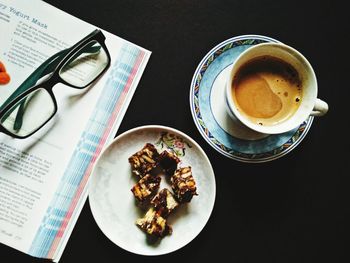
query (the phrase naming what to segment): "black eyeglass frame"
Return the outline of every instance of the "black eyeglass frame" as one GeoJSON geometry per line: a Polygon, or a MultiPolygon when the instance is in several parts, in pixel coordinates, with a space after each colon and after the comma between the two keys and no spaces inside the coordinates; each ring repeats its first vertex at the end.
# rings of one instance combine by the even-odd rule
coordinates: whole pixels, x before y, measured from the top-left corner
{"type": "Polygon", "coordinates": [[[70,87],[78,89],[83,89],[89,86],[99,78],[107,71],[109,67],[111,62],[111,58],[108,50],[105,44],[105,37],[101,30],[97,29],[68,49],[70,50],[63,58],[52,72],[48,78],[41,83],[37,84],[20,94],[16,97],[3,108],[0,112],[0,121],[6,113],[14,106],[18,103],[29,94],[37,90],[41,89],[45,89],[51,97],[54,105],[54,109],[52,114],[43,124],[33,131],[27,135],[23,136],[18,135],[9,131],[0,124],[0,132],[1,132],[15,138],[22,139],[28,138],[39,130],[49,122],[57,112],[58,107],[57,102],[55,96],[53,92],[53,88],[56,84],[61,83],[70,87]],[[103,70],[92,80],[84,86],[76,86],[65,81],[60,75],[60,71],[66,64],[76,53],[87,45],[92,41],[96,41],[103,48],[106,53],[107,57],[107,64],[103,70]]]}

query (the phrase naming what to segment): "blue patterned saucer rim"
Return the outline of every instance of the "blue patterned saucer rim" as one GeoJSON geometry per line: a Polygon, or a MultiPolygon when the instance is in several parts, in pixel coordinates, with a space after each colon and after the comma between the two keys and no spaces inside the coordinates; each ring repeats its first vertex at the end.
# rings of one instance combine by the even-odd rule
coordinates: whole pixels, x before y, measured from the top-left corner
{"type": "MultiPolygon", "coordinates": [[[[225,40],[216,46],[208,52],[199,64],[193,76],[190,91],[190,104],[192,116],[197,127],[200,133],[207,142],[216,150],[225,156],[238,161],[252,163],[257,163],[271,161],[279,158],[285,155],[294,149],[304,138],[308,132],[313,122],[313,117],[309,117],[305,122],[295,129],[289,132],[279,135],[271,135],[264,139],[253,141],[247,141],[236,138],[229,134],[220,126],[212,115],[211,110],[203,113],[208,115],[209,119],[202,115],[200,104],[200,91],[201,83],[205,74],[212,64],[214,64],[219,56],[221,61],[223,56],[227,63],[218,70],[222,71],[234,61],[234,58],[228,58],[233,61],[227,61],[228,55],[225,57],[225,51],[228,54],[236,48],[239,48],[238,54],[250,46],[266,42],[279,42],[279,41],[269,37],[258,35],[241,35],[225,40]]],[[[207,97],[205,101],[210,103],[210,98],[207,97]]],[[[219,71],[214,79],[221,73],[219,71]]],[[[210,79],[212,85],[214,80],[210,79]]]]}

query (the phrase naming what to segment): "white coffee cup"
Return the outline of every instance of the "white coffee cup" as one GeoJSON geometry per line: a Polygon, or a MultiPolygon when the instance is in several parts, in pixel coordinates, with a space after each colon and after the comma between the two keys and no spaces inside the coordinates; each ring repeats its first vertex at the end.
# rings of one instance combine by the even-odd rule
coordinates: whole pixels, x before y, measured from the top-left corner
{"type": "Polygon", "coordinates": [[[226,85],[225,98],[227,111],[233,120],[238,120],[248,128],[256,132],[264,134],[278,134],[287,132],[297,127],[305,121],[310,116],[322,116],[328,112],[328,104],[325,102],[317,98],[318,85],[315,73],[311,65],[305,57],[298,51],[291,47],[281,43],[262,43],[249,48],[240,54],[234,62],[230,71],[226,85]],[[296,111],[291,117],[284,121],[276,124],[263,126],[253,122],[241,113],[232,96],[232,83],[234,78],[241,67],[251,60],[263,56],[269,56],[284,61],[293,67],[299,75],[302,85],[302,97],[300,105],[296,111]]]}

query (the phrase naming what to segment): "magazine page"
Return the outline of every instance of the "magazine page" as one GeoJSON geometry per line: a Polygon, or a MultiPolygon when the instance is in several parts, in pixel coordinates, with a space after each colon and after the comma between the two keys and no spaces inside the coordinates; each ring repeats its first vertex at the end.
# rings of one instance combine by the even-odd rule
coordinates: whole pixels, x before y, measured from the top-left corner
{"type": "MultiPolygon", "coordinates": [[[[75,89],[59,83],[53,89],[58,108],[56,115],[40,130],[27,139],[16,139],[4,134],[0,134],[0,242],[35,256],[52,257],[60,243],[57,239],[57,233],[60,229],[60,236],[65,236],[64,231],[81,197],[76,195],[76,189],[83,191],[88,177],[81,177],[76,166],[80,165],[79,171],[84,175],[88,174],[92,162],[97,154],[115,131],[126,109],[122,104],[130,101],[133,92],[125,93],[124,86],[119,97],[108,96],[112,99],[120,99],[120,104],[106,112],[101,110],[108,100],[103,95],[108,94],[107,86],[112,93],[117,74],[120,79],[131,77],[120,61],[124,61],[126,67],[130,53],[137,47],[127,48],[131,44],[104,31],[106,38],[105,42],[111,57],[111,66],[96,83],[85,89],[75,89]],[[95,133],[103,136],[92,145],[92,139],[82,135],[95,133]],[[78,182],[72,186],[61,180],[65,176],[65,181],[71,181],[73,172],[78,182]],[[94,157],[84,159],[83,166],[75,160],[83,154],[94,157]],[[43,244],[43,236],[47,234],[49,228],[52,242],[43,244]],[[66,209],[60,208],[63,196],[66,203],[66,209]],[[105,125],[95,126],[100,120],[107,120],[105,125]],[[101,116],[114,113],[113,118],[101,116]],[[97,127],[104,130],[91,132],[97,127]],[[70,203],[75,197],[75,207],[70,203]],[[67,219],[67,209],[71,210],[67,219]],[[47,250],[41,249],[45,245],[47,250]],[[122,101],[120,96],[125,96],[122,101]],[[65,192],[61,193],[61,187],[65,192]]],[[[9,83],[1,86],[0,97],[1,106],[6,100],[27,77],[48,58],[57,52],[71,46],[93,31],[96,27],[69,15],[41,1],[17,1],[0,0],[0,29],[3,36],[0,42],[0,59],[4,64],[11,79],[9,83]]],[[[149,56],[149,52],[144,51],[142,61],[138,62],[138,67],[128,87],[136,85],[149,56]]]]}

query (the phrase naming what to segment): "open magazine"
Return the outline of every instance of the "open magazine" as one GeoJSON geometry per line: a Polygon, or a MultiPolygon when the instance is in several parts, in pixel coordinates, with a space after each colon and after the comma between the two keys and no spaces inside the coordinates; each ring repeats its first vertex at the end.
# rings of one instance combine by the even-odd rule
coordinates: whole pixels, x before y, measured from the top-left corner
{"type": "MultiPolygon", "coordinates": [[[[102,30],[110,57],[110,65],[106,72],[88,87],[83,89],[77,89],[61,83],[55,84],[53,91],[57,104],[57,112],[45,126],[26,139],[19,139],[0,132],[0,242],[35,257],[47,258],[57,262],[62,254],[75,223],[87,197],[87,183],[95,161],[102,149],[115,135],[150,56],[150,52],[134,44],[102,30]]],[[[7,101],[29,75],[51,56],[70,47],[94,31],[96,27],[38,0],[25,1],[21,0],[0,0],[0,60],[6,69],[2,69],[10,78],[0,83],[0,105],[7,101]]],[[[78,80],[80,72],[71,70],[70,74],[78,80]]]]}

